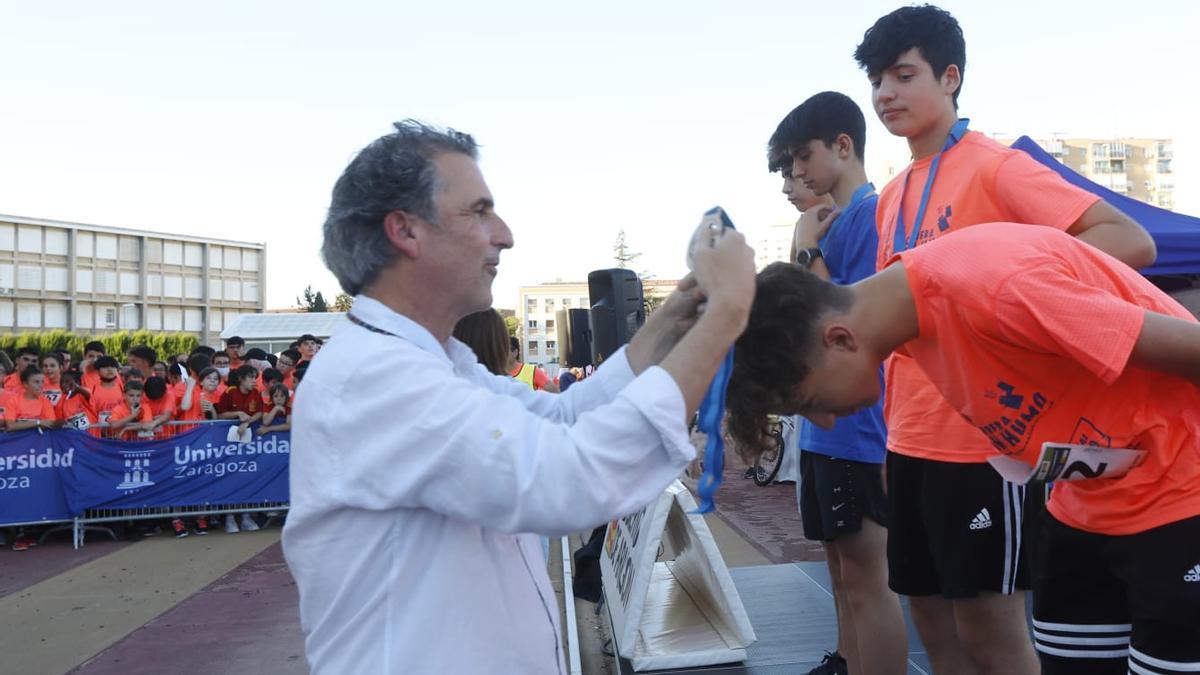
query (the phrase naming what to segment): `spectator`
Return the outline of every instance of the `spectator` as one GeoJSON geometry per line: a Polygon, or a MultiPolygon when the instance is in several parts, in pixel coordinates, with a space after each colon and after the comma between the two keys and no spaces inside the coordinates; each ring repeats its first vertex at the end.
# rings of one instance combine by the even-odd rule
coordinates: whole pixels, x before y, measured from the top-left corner
{"type": "Polygon", "coordinates": [[[148,379],[144,384],[144,404],[150,410],[151,420],[147,430],[155,432],[157,436],[169,436],[173,430],[165,425],[175,416],[177,402],[174,395],[169,389],[165,380],[157,375],[148,379]]]}
{"type": "Polygon", "coordinates": [[[260,436],[270,432],[279,431],[288,431],[291,427],[291,410],[290,393],[287,387],[281,384],[274,384],[269,391],[270,400],[262,421],[257,431],[260,436]]]}
{"type": "Polygon", "coordinates": [[[79,376],[76,371],[65,371],[61,376],[62,395],[59,400],[55,410],[59,426],[84,431],[96,423],[96,416],[91,403],[91,394],[88,389],[79,384],[79,376]]]}
{"type": "Polygon", "coordinates": [[[231,370],[231,360],[226,352],[215,352],[211,358],[211,365],[220,373],[222,380],[228,378],[231,370]]]}
{"type": "Polygon", "coordinates": [[[7,429],[14,432],[28,429],[53,427],[56,419],[53,407],[43,395],[44,376],[35,365],[30,365],[18,375],[24,388],[22,395],[12,398],[5,410],[5,418],[7,429]]]}
{"type": "Polygon", "coordinates": [[[41,371],[44,377],[44,383],[42,394],[50,403],[52,407],[56,406],[62,395],[62,389],[60,380],[62,372],[61,357],[55,352],[49,352],[41,358],[41,371]]]}
{"type": "MultiPolygon", "coordinates": [[[[220,374],[210,367],[209,357],[201,353],[194,353],[187,361],[186,366],[187,375],[182,383],[181,394],[178,399],[177,418],[184,421],[197,421],[205,418],[202,403],[202,372],[211,371],[215,381],[219,384],[220,374]]],[[[219,401],[219,392],[216,397],[219,401]]]]}
{"type": "Polygon", "coordinates": [[[293,375],[295,368],[300,362],[302,357],[299,351],[293,348],[290,348],[281,352],[277,360],[276,367],[283,375],[283,383],[290,389],[294,389],[293,375]]]}
{"type": "MultiPolygon", "coordinates": [[[[4,423],[4,415],[8,408],[14,405],[16,396],[6,389],[0,389],[0,428],[4,423]]],[[[2,351],[0,353],[4,358],[0,360],[0,381],[3,381],[8,375],[13,364],[2,351]]]]}
{"type": "Polygon", "coordinates": [[[111,410],[111,416],[109,421],[112,437],[122,437],[126,434],[150,428],[152,421],[150,407],[143,405],[144,385],[140,380],[126,381],[123,399],[118,405],[111,410]]]}
{"type": "Polygon", "coordinates": [[[200,373],[200,399],[201,411],[205,419],[214,420],[218,418],[218,405],[227,388],[216,369],[209,367],[200,373]]]}
{"type": "Polygon", "coordinates": [[[577,379],[571,369],[563,369],[558,376],[558,384],[560,392],[565,392],[573,384],[577,381],[577,379]]]}
{"type": "MultiPolygon", "coordinates": [[[[114,357],[103,355],[95,360],[94,367],[97,379],[97,385],[91,389],[91,403],[98,423],[107,424],[111,417],[112,410],[123,401],[123,384],[118,377],[119,364],[114,357]]],[[[87,379],[85,374],[81,379],[87,379]]]]}
{"type": "Polygon", "coordinates": [[[509,344],[507,327],[501,315],[492,308],[464,316],[454,327],[453,336],[471,348],[479,362],[491,373],[497,375],[508,375],[509,344]]]}
{"type": "Polygon", "coordinates": [[[141,372],[144,378],[149,374],[153,374],[154,365],[158,359],[156,350],[144,345],[139,345],[131,347],[127,354],[127,365],[141,372]]]}
{"type": "Polygon", "coordinates": [[[58,349],[53,352],[58,355],[60,359],[61,368],[64,372],[70,370],[72,366],[72,356],[70,351],[63,349],[58,349]]]}
{"type": "MultiPolygon", "coordinates": [[[[223,419],[236,419],[240,421],[237,429],[239,437],[243,436],[251,424],[261,419],[263,406],[261,394],[255,386],[258,374],[257,370],[252,365],[244,365],[231,372],[228,387],[221,397],[217,408],[218,418],[223,419]]],[[[239,527],[235,514],[227,514],[225,522],[225,532],[230,533],[238,533],[239,527]]],[[[240,530],[253,531],[259,529],[248,513],[242,513],[240,530]]]]}
{"type": "Polygon", "coordinates": [[[520,341],[515,337],[510,337],[510,359],[507,371],[510,376],[537,391],[545,391],[551,393],[558,393],[558,388],[543,369],[533,364],[528,364],[520,362],[520,341]]]}
{"type": "Polygon", "coordinates": [[[18,348],[15,368],[7,377],[4,382],[4,388],[9,391],[17,395],[23,394],[24,390],[22,374],[28,367],[32,366],[36,367],[39,363],[40,353],[37,349],[29,346],[18,348]]]}
{"type": "Polygon", "coordinates": [[[232,336],[226,340],[226,347],[225,352],[229,359],[229,367],[236,368],[242,366],[243,356],[245,349],[245,340],[239,336],[232,336]]]}
{"type": "Polygon", "coordinates": [[[274,385],[283,385],[283,377],[281,372],[274,368],[268,368],[261,372],[259,379],[259,388],[263,393],[264,411],[269,409],[271,401],[271,390],[274,385]]]}
{"type": "Polygon", "coordinates": [[[152,376],[161,378],[166,382],[168,375],[168,364],[161,360],[154,363],[151,370],[152,376]]]}
{"type": "Polygon", "coordinates": [[[99,341],[90,341],[85,345],[84,354],[84,358],[80,365],[80,384],[89,390],[93,390],[100,384],[100,378],[95,363],[102,357],[106,355],[106,349],[103,343],[99,341]]]}
{"type": "Polygon", "coordinates": [[[305,334],[298,338],[297,343],[298,352],[300,352],[302,361],[311,361],[319,349],[318,338],[310,334],[305,334]]]}
{"type": "Polygon", "coordinates": [[[126,369],[123,380],[127,384],[132,381],[135,381],[144,384],[145,380],[145,376],[144,371],[134,367],[130,367],[126,369]]]}
{"type": "Polygon", "coordinates": [[[195,348],[189,356],[189,358],[197,354],[202,354],[211,360],[216,352],[214,348],[203,345],[200,345],[195,348]]]}
{"type": "Polygon", "coordinates": [[[296,390],[298,389],[300,383],[307,371],[309,362],[303,361],[297,364],[293,372],[293,399],[296,390]]]}

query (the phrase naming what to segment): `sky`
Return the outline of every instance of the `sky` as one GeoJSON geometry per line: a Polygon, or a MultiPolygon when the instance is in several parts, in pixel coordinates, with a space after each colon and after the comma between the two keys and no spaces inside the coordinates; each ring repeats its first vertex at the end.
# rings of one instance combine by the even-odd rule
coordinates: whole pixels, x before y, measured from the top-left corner
{"type": "MultiPolygon", "coordinates": [[[[867,115],[867,170],[876,176],[908,162],[907,146],[884,129],[870,108],[870,86],[851,56],[864,31],[896,2],[607,2],[602,6],[556,2],[371,2],[35,2],[0,2],[0,213],[267,243],[266,307],[289,308],[307,284],[331,297],[339,288],[320,260],[321,229],[333,183],[354,154],[400,119],[414,118],[467,131],[481,143],[481,167],[517,245],[503,254],[494,289],[496,307],[515,307],[518,285],[583,279],[593,269],[613,266],[612,248],[620,228],[641,258],[637,267],[665,280],[683,275],[685,244],[704,210],[720,204],[749,235],[796,218],[765,163],[765,144],[780,118],[814,92],[836,89],[853,97],[867,115]]],[[[968,2],[943,2],[961,22],[968,46],[960,109],[975,129],[1001,135],[1167,137],[1175,139],[1176,209],[1200,215],[1200,96],[1193,85],[1200,2],[968,2]]]]}

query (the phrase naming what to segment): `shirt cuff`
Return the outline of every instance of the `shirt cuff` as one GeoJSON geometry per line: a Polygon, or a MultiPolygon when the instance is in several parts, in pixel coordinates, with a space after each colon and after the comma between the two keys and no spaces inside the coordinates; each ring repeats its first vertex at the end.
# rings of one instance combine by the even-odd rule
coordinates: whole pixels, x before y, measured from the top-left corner
{"type": "Polygon", "coordinates": [[[636,378],[627,357],[627,346],[622,346],[615,352],[596,370],[593,377],[598,379],[606,400],[612,400],[621,394],[624,389],[636,378]]]}
{"type": "Polygon", "coordinates": [[[687,461],[695,459],[696,451],[690,440],[685,422],[686,411],[684,397],[676,382],[665,369],[653,365],[635,378],[620,395],[629,400],[659,433],[664,447],[672,458],[687,461]]]}

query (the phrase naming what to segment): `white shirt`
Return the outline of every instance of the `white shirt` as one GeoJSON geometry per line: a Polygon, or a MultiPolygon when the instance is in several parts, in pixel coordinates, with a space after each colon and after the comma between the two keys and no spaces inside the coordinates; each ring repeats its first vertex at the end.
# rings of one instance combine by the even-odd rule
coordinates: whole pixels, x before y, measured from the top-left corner
{"type": "Polygon", "coordinates": [[[453,338],[443,345],[419,325],[370,298],[358,296],[352,313],[364,322],[400,337],[376,333],[348,322],[340,326],[308,370],[295,399],[290,476],[291,508],[283,534],[284,553],[299,590],[307,657],[314,674],[387,673],[563,673],[558,611],[537,535],[555,535],[587,529],[636,511],[661,493],[695,456],[684,425],[684,399],[674,380],[662,368],[651,367],[635,379],[622,349],[595,374],[559,395],[532,392],[525,384],[488,373],[469,348],[453,338]]]}

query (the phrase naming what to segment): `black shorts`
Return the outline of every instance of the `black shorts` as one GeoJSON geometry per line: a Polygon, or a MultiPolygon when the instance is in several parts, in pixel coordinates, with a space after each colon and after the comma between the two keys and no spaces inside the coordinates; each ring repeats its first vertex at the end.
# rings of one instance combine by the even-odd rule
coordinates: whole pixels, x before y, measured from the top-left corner
{"type": "Polygon", "coordinates": [[[1042,519],[1034,581],[1034,637],[1044,673],[1051,675],[1081,673],[1200,673],[1200,515],[1135,534],[1120,536],[1094,534],[1066,526],[1046,512],[1042,519]]]}
{"type": "Polygon", "coordinates": [[[805,538],[816,541],[832,541],[861,530],[863,515],[868,517],[883,526],[887,526],[887,504],[883,489],[881,465],[836,458],[802,449],[800,453],[801,478],[797,493],[805,538]]]}
{"type": "Polygon", "coordinates": [[[887,546],[890,588],[900,594],[912,596],[940,595],[947,599],[972,598],[985,591],[1007,594],[1030,588],[1027,562],[1022,552],[1022,520],[1024,487],[1006,481],[987,463],[949,463],[911,457],[889,452],[887,458],[887,494],[891,523],[887,546]]]}

